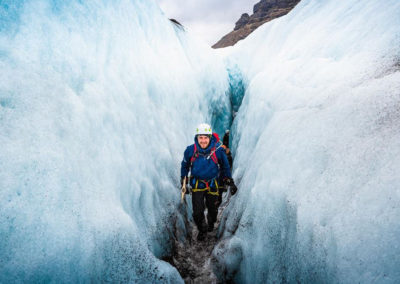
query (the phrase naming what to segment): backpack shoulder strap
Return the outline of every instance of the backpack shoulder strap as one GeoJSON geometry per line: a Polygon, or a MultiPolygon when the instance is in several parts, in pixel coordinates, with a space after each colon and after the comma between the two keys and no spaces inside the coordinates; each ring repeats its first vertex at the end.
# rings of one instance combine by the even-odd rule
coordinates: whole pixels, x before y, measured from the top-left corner
{"type": "Polygon", "coordinates": [[[212,135],[216,140],[216,143],[220,142],[220,139],[218,134],[214,132],[212,135]]]}
{"type": "Polygon", "coordinates": [[[223,144],[219,141],[218,140],[218,144],[217,142],[216,144],[211,150],[210,156],[214,163],[218,164],[218,158],[216,154],[217,150],[222,147],[223,144]]]}
{"type": "Polygon", "coordinates": [[[194,145],[194,149],[193,154],[190,160],[191,165],[197,158],[198,156],[198,151],[196,143],[194,145]]]}
{"type": "Polygon", "coordinates": [[[216,153],[215,146],[212,151],[211,158],[215,164],[218,164],[218,159],[216,155],[216,153]]]}

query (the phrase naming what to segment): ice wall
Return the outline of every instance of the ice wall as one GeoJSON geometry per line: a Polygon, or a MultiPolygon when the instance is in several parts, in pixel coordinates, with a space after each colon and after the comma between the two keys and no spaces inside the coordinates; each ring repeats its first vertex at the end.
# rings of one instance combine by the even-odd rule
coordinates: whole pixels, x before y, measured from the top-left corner
{"type": "Polygon", "coordinates": [[[192,130],[201,121],[218,122],[217,127],[224,129],[229,123],[230,102],[225,92],[229,89],[228,77],[224,67],[208,48],[188,36],[183,29],[169,22],[152,0],[88,1],[21,1],[0,1],[0,282],[51,282],[55,283],[110,282],[182,282],[174,267],[156,258],[165,256],[170,248],[174,212],[179,198],[178,186],[179,165],[185,146],[193,141],[192,130]]]}
{"type": "Polygon", "coordinates": [[[232,129],[235,150],[234,177],[239,182],[239,193],[231,199],[222,221],[223,239],[213,253],[216,270],[220,278],[234,280],[239,283],[400,283],[400,277],[400,130],[400,1],[325,1],[303,0],[290,14],[265,25],[236,46],[227,60],[232,64],[237,64],[247,82],[246,94],[232,129]]]}

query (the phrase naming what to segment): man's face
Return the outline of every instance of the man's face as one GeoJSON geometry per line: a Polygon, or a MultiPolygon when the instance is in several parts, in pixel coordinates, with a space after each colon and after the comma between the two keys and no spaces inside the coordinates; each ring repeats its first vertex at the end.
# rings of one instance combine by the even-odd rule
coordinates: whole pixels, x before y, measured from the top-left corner
{"type": "Polygon", "coordinates": [[[210,140],[209,136],[205,135],[198,135],[197,140],[198,138],[198,142],[201,148],[203,149],[207,148],[208,144],[209,146],[210,140]]]}

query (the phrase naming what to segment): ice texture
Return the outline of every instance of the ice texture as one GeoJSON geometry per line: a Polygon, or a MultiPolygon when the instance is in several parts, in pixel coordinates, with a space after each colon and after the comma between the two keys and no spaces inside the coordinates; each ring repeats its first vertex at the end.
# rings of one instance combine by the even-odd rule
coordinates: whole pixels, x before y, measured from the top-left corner
{"type": "Polygon", "coordinates": [[[223,238],[214,251],[216,273],[224,280],[232,279],[237,283],[400,283],[400,57],[400,2],[396,0],[383,1],[373,0],[364,1],[304,0],[288,15],[264,25],[229,51],[227,58],[230,66],[237,66],[243,76],[240,80],[245,83],[246,93],[232,127],[233,146],[236,154],[234,164],[234,177],[239,186],[238,194],[231,199],[222,221],[223,238]]]}
{"type": "Polygon", "coordinates": [[[192,142],[195,126],[202,121],[212,123],[220,132],[230,124],[230,108],[228,75],[223,63],[209,48],[188,35],[183,28],[171,23],[163,14],[154,1],[147,0],[91,1],[55,1],[46,0],[10,1],[0,1],[0,282],[61,283],[108,282],[148,283],[163,282],[178,283],[183,281],[174,267],[159,259],[170,253],[175,210],[179,200],[179,164],[186,146],[192,142]]]}
{"type": "Polygon", "coordinates": [[[178,226],[179,239],[184,240],[184,208],[177,216],[179,163],[186,145],[192,143],[194,127],[200,122],[210,122],[220,135],[231,124],[231,113],[238,112],[232,127],[232,144],[235,155],[234,176],[240,191],[230,200],[221,222],[222,238],[212,255],[215,274],[222,280],[233,280],[238,283],[400,283],[400,82],[400,2],[396,0],[335,1],[304,0],[288,15],[262,26],[235,47],[225,49],[226,66],[217,54],[186,33],[184,28],[170,22],[152,0],[85,1],[5,0],[0,2],[0,282],[58,283],[115,282],[141,283],[182,282],[178,272],[161,259],[170,253],[174,223],[178,226]]]}

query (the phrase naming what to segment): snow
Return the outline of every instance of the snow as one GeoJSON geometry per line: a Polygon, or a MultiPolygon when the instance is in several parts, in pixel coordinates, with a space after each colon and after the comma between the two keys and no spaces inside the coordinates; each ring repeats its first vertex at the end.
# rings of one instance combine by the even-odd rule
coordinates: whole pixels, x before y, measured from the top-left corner
{"type": "Polygon", "coordinates": [[[232,133],[235,156],[234,177],[239,184],[239,191],[225,211],[222,223],[222,239],[213,252],[218,272],[225,271],[225,280],[233,279],[238,283],[271,283],[290,282],[313,283],[394,283],[400,282],[400,226],[398,222],[400,218],[400,110],[400,1],[323,1],[303,0],[291,13],[261,27],[227,53],[226,58],[229,66],[238,65],[246,91],[242,104],[232,126],[232,133]]]}
{"type": "Polygon", "coordinates": [[[185,147],[192,142],[195,126],[202,121],[212,123],[221,133],[230,123],[230,111],[228,75],[222,62],[211,50],[166,19],[154,1],[145,0],[97,1],[2,1],[0,5],[0,265],[0,283],[16,282],[183,282],[175,268],[159,259],[170,253],[172,242],[172,230],[175,211],[179,198],[177,170],[185,147]]]}

